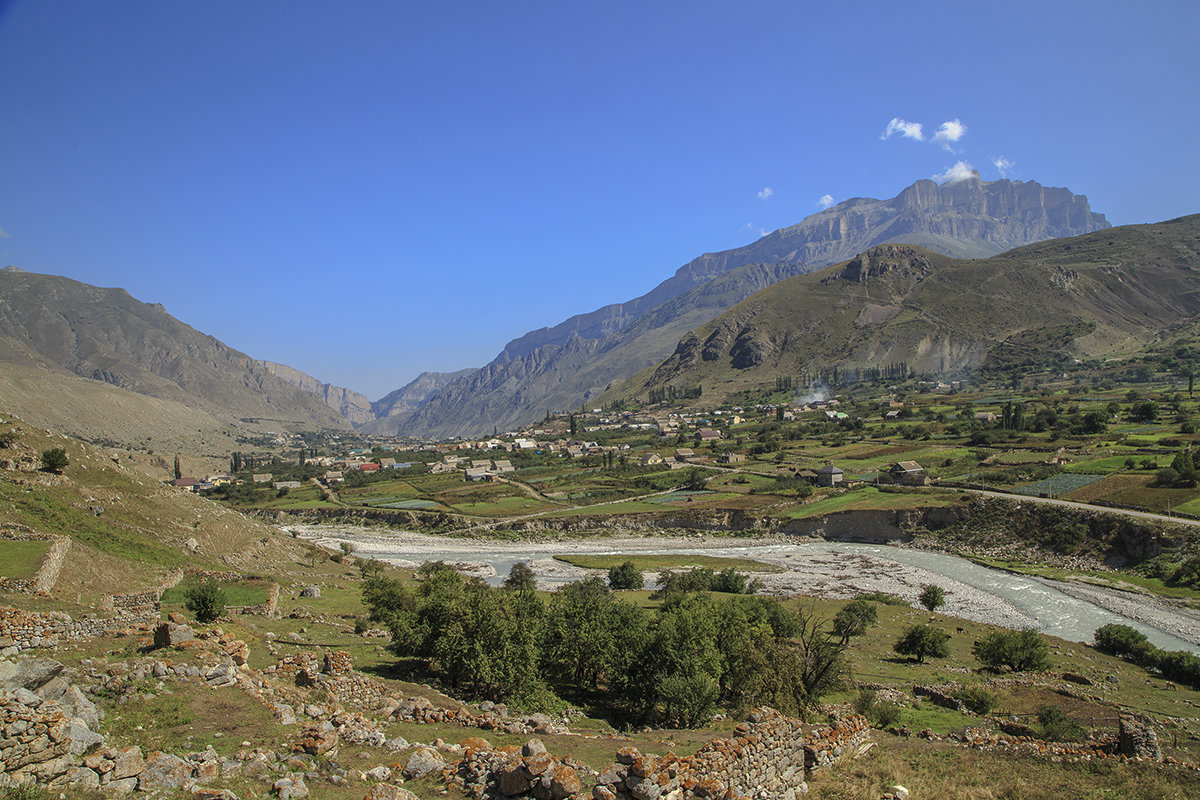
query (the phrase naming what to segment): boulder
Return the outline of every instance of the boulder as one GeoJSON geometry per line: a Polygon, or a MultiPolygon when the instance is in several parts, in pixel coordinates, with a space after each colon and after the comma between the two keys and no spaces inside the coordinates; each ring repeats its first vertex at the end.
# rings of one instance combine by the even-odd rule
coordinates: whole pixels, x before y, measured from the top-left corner
{"type": "Polygon", "coordinates": [[[389,780],[392,775],[392,771],[388,766],[380,765],[368,770],[364,774],[368,780],[379,782],[383,782],[389,780]]]}
{"type": "Polygon", "coordinates": [[[0,673],[0,677],[9,688],[21,688],[31,691],[36,691],[47,684],[61,673],[64,668],[63,664],[48,658],[24,658],[12,663],[13,668],[6,668],[4,673],[0,673]]]}
{"type": "Polygon", "coordinates": [[[117,752],[113,760],[112,778],[116,780],[134,777],[140,774],[144,768],[144,760],[142,752],[138,746],[132,746],[117,752]]]}
{"type": "Polygon", "coordinates": [[[384,783],[380,783],[371,788],[362,800],[419,800],[419,798],[411,792],[399,786],[384,783]]]}
{"type": "Polygon", "coordinates": [[[319,587],[315,586],[306,586],[300,591],[299,596],[303,598],[321,598],[321,591],[319,587]]]}
{"type": "Polygon", "coordinates": [[[535,738],[527,740],[522,747],[522,755],[527,757],[541,754],[547,752],[545,745],[540,739],[535,738]]]}
{"type": "Polygon", "coordinates": [[[138,779],[138,789],[145,791],[157,789],[177,790],[183,788],[185,783],[191,779],[192,775],[191,767],[181,759],[173,755],[160,752],[154,752],[146,759],[145,766],[138,779]]]}
{"type": "Polygon", "coordinates": [[[403,769],[404,778],[410,779],[419,778],[432,772],[445,768],[445,761],[439,752],[431,748],[423,746],[417,748],[409,758],[403,769]]]}
{"type": "Polygon", "coordinates": [[[194,631],[188,626],[167,621],[157,626],[154,636],[154,649],[171,646],[175,646],[195,638],[194,631]]]}
{"type": "Polygon", "coordinates": [[[535,782],[533,777],[523,764],[518,762],[508,764],[501,768],[498,775],[498,788],[501,794],[510,797],[523,795],[529,792],[535,782]]]}

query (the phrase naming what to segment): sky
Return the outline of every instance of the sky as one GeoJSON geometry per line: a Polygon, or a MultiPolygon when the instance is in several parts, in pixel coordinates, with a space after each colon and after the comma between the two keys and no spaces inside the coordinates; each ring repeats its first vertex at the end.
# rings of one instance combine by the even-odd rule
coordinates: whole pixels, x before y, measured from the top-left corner
{"type": "Polygon", "coordinates": [[[1200,212],[1199,4],[1190,0],[822,3],[776,0],[656,2],[342,2],[0,0],[0,263],[127,291],[255,358],[277,361],[377,399],[421,373],[481,366],[522,333],[641,295],[701,253],[738,247],[849,197],[891,197],[919,178],[951,180],[965,171],[1071,188],[1115,224],[1147,223],[1200,212]]]}

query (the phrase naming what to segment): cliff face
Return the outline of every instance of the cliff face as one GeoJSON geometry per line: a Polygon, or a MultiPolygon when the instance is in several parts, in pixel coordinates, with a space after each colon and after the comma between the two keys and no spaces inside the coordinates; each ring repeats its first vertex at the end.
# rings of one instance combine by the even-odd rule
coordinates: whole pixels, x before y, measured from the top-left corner
{"type": "Polygon", "coordinates": [[[363,432],[385,435],[395,435],[409,418],[420,409],[431,395],[451,382],[467,377],[477,370],[470,368],[449,373],[433,372],[424,372],[408,384],[371,404],[372,421],[362,426],[363,432]]]}
{"type": "Polygon", "coordinates": [[[367,423],[375,418],[372,409],[372,404],[365,395],[346,388],[323,382],[316,378],[286,365],[260,360],[259,364],[271,374],[304,391],[317,396],[328,406],[356,425],[367,423]]]}
{"type": "MultiPolygon", "coordinates": [[[[1087,199],[1066,189],[1044,187],[1035,182],[981,181],[976,177],[943,186],[929,180],[918,181],[891,199],[852,198],[741,248],[705,254],[679,268],[674,275],[643,296],[572,317],[555,326],[532,331],[512,341],[479,374],[450,383],[434,393],[397,428],[400,433],[419,435],[467,435],[535,420],[545,411],[571,408],[665,357],[681,335],[769,284],[747,280],[745,292],[707,290],[740,268],[756,265],[765,270],[757,278],[774,281],[844,261],[873,246],[889,242],[917,243],[935,252],[960,258],[983,258],[1020,245],[1108,228],[1104,215],[1091,212],[1087,199]]],[[[747,363],[766,357],[758,344],[739,349],[747,363]]]]}

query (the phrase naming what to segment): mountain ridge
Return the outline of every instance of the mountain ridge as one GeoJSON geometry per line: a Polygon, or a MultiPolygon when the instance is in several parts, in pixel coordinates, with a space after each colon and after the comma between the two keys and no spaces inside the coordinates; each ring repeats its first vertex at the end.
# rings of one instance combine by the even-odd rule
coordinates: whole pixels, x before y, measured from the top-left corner
{"type": "MultiPolygon", "coordinates": [[[[1108,228],[1104,215],[1092,212],[1086,198],[1063,188],[1045,187],[1034,181],[981,181],[977,174],[964,180],[940,185],[930,180],[917,181],[891,199],[852,198],[740,248],[701,255],[678,268],[672,276],[641,297],[571,317],[554,326],[537,329],[511,341],[477,374],[452,382],[430,395],[422,409],[409,417],[396,432],[411,435],[467,435],[532,421],[545,411],[571,408],[639,371],[634,359],[604,358],[635,340],[646,346],[643,362],[654,363],[672,352],[669,332],[682,329],[664,312],[658,314],[665,333],[657,337],[630,333],[640,320],[732,270],[754,264],[791,264],[806,272],[836,263],[883,241],[912,241],[937,251],[963,257],[986,257],[1020,244],[1108,228]]],[[[752,290],[731,299],[737,303],[752,290]]]]}

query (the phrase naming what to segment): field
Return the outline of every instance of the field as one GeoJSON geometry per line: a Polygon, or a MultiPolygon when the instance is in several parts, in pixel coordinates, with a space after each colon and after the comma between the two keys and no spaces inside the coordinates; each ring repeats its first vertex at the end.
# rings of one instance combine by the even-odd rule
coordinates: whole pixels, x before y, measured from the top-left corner
{"type": "Polygon", "coordinates": [[[0,578],[31,579],[37,572],[51,544],[49,540],[0,540],[0,578]]]}

